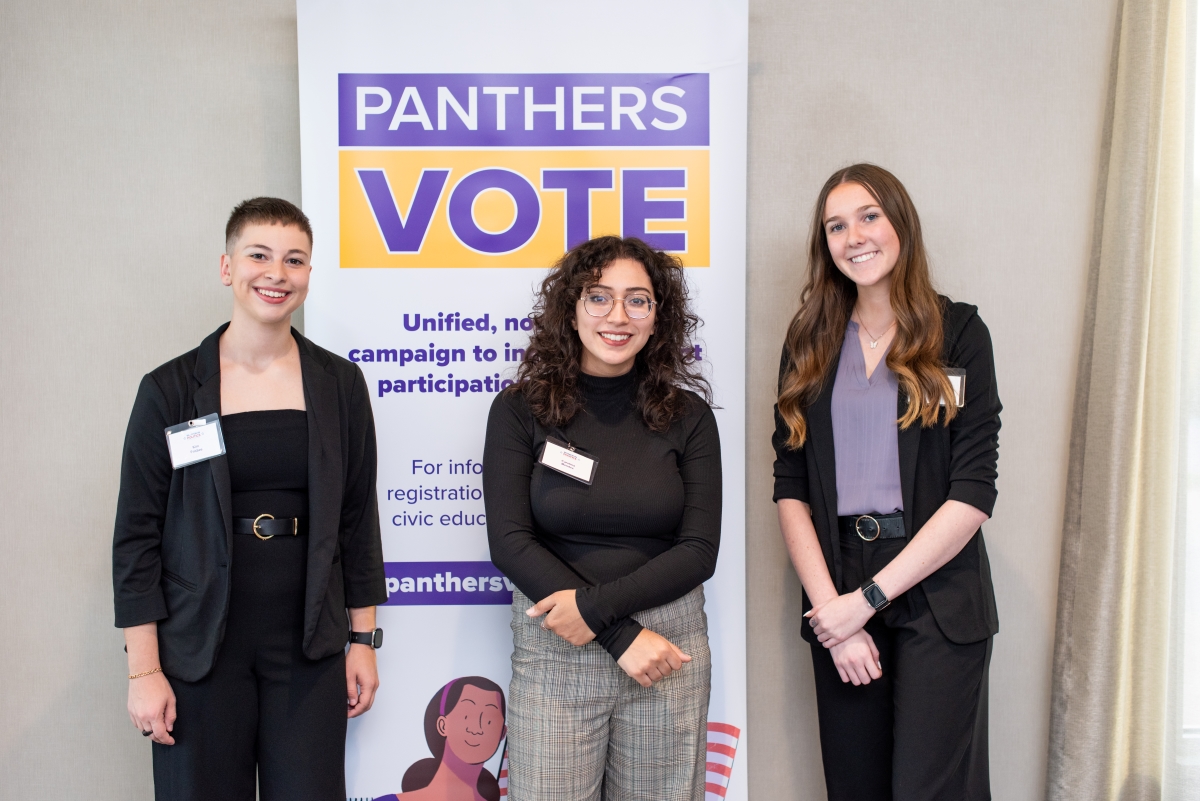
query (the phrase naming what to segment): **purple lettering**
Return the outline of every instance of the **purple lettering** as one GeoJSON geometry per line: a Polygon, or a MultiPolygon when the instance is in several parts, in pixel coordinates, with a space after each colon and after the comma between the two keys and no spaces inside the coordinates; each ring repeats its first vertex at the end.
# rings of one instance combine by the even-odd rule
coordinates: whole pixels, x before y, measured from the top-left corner
{"type": "Polygon", "coordinates": [[[357,169],[358,175],[378,226],[390,253],[415,253],[420,251],[434,212],[450,171],[446,169],[424,169],[422,173],[405,219],[401,215],[386,175],[382,169],[357,169]]]}
{"type": "Polygon", "coordinates": [[[542,189],[565,190],[565,238],[567,251],[591,238],[591,217],[590,196],[591,190],[600,189],[613,190],[613,169],[543,169],[542,174],[542,189]]]}
{"type": "Polygon", "coordinates": [[[460,241],[469,248],[485,254],[500,254],[514,251],[525,245],[535,234],[539,226],[541,213],[539,196],[533,186],[522,175],[506,169],[491,168],[477,171],[466,176],[456,185],[450,196],[448,212],[451,228],[460,241]],[[510,227],[505,232],[491,233],[483,230],[476,224],[473,211],[474,202],[478,195],[489,189],[499,189],[509,194],[516,206],[516,215],[510,227]]]}
{"type": "Polygon", "coordinates": [[[686,169],[622,169],[622,236],[641,238],[653,247],[670,252],[686,252],[686,232],[670,232],[646,231],[647,220],[686,220],[686,208],[684,200],[650,200],[646,198],[646,189],[669,188],[686,188],[686,169]]]}

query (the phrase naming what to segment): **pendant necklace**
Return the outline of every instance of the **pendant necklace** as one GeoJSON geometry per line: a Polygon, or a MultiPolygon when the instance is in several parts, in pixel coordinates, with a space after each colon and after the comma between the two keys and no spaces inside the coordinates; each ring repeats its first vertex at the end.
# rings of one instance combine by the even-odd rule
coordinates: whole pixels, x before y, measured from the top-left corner
{"type": "Polygon", "coordinates": [[[894,320],[882,334],[877,337],[872,334],[862,321],[860,316],[858,323],[868,335],[870,340],[869,345],[871,349],[876,349],[879,342],[896,324],[896,320],[894,320]]]}

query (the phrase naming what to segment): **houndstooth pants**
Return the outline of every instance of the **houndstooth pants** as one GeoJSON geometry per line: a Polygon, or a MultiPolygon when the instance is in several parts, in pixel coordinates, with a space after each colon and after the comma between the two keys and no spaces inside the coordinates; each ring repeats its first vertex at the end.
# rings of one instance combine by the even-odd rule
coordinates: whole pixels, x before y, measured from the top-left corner
{"type": "Polygon", "coordinates": [[[508,798],[514,801],[701,801],[705,796],[706,734],[711,672],[703,589],[699,586],[680,600],[633,615],[643,626],[663,636],[693,658],[690,664],[647,689],[629,677],[603,648],[594,642],[581,647],[573,646],[524,613],[533,603],[518,590],[514,592],[512,623],[514,646],[508,716],[509,738],[508,798]]]}

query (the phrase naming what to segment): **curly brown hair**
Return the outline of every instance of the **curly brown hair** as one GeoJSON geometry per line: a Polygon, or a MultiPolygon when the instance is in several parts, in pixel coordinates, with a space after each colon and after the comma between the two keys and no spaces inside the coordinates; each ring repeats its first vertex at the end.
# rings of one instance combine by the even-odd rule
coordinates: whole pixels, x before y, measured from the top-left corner
{"type": "Polygon", "coordinates": [[[701,375],[691,341],[701,321],[692,310],[681,261],[654,249],[639,239],[602,236],[580,244],[563,255],[540,285],[533,313],[531,337],[511,391],[522,393],[537,420],[544,426],[565,426],[584,406],[578,387],[582,342],[573,325],[577,305],[584,291],[600,282],[603,269],[617,259],[628,258],[641,264],[650,278],[656,301],[655,332],[636,357],[634,369],[638,377],[636,405],[650,431],[663,431],[689,411],[684,389],[694,390],[711,406],[713,397],[708,381],[701,375]]]}

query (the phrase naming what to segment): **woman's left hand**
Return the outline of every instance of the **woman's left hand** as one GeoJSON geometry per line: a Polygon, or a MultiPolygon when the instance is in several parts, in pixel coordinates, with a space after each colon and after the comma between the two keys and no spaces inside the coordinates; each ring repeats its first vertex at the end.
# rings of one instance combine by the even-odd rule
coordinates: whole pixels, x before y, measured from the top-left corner
{"type": "Polygon", "coordinates": [[[352,718],[362,715],[371,708],[379,683],[375,650],[371,645],[359,644],[350,644],[346,657],[347,717],[352,718]]]}
{"type": "Polygon", "coordinates": [[[836,597],[810,610],[806,615],[819,641],[828,649],[843,642],[862,628],[876,612],[859,589],[836,597]]]}
{"type": "Polygon", "coordinates": [[[541,627],[553,632],[575,646],[582,646],[595,639],[595,634],[581,617],[577,607],[575,590],[566,590],[552,593],[525,612],[531,619],[545,614],[546,618],[542,622],[541,627]]]}

